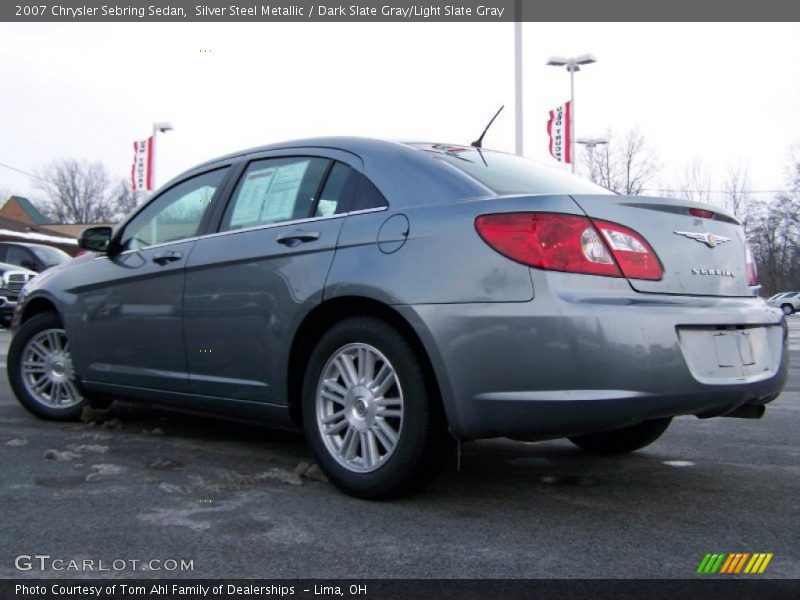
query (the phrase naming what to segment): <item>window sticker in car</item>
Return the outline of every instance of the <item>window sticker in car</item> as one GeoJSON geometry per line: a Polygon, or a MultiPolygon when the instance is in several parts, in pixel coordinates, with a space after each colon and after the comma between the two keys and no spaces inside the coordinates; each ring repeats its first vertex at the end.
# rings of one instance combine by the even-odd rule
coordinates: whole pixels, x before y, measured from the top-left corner
{"type": "Polygon", "coordinates": [[[257,223],[266,196],[269,190],[275,170],[274,168],[268,168],[247,174],[238,195],[231,218],[231,226],[237,228],[249,226],[257,223]]]}
{"type": "Polygon", "coordinates": [[[231,218],[230,227],[238,228],[291,219],[293,214],[300,186],[310,161],[306,160],[284,165],[267,167],[247,174],[238,195],[231,218]]]}
{"type": "Polygon", "coordinates": [[[334,200],[320,199],[317,208],[316,212],[317,216],[329,216],[335,213],[338,205],[338,200],[334,200]]]}

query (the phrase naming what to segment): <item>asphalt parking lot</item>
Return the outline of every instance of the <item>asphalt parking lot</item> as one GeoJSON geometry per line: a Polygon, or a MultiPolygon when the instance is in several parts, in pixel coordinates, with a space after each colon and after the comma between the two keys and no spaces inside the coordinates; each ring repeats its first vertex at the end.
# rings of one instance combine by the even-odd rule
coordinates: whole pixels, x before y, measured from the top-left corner
{"type": "MultiPolygon", "coordinates": [[[[109,577],[372,578],[526,578],[691,577],[707,552],[769,552],[775,555],[763,577],[800,578],[800,317],[791,317],[793,364],[789,384],[762,420],[679,418],[659,442],[637,454],[615,459],[587,457],[566,441],[524,443],[501,439],[465,444],[460,473],[453,467],[422,494],[395,502],[373,503],[345,497],[327,483],[294,474],[299,464],[311,460],[302,437],[256,426],[120,405],[107,423],[61,424],[39,421],[23,410],[12,397],[3,369],[0,384],[0,577],[105,576],[109,577]],[[64,560],[127,561],[121,571],[16,570],[15,557],[36,554],[64,560]],[[153,569],[169,560],[192,560],[191,570],[141,572],[146,561],[161,560],[153,569]]],[[[0,353],[4,361],[10,334],[0,331],[0,353]]]]}

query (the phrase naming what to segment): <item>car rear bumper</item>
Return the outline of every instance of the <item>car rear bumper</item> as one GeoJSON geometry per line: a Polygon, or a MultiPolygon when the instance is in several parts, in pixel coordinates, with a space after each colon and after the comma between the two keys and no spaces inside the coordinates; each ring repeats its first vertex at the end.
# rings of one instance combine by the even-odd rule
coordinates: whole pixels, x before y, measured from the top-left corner
{"type": "Polygon", "coordinates": [[[786,328],[782,313],[758,298],[689,297],[635,293],[624,280],[605,284],[603,293],[597,293],[598,286],[585,286],[587,277],[550,273],[549,279],[557,279],[559,293],[552,292],[552,286],[536,286],[540,293],[531,302],[420,305],[396,307],[418,331],[434,367],[452,432],[461,439],[503,436],[558,437],[632,425],[646,419],[677,415],[720,416],[746,404],[763,404],[775,398],[783,388],[787,373],[786,328]]]}

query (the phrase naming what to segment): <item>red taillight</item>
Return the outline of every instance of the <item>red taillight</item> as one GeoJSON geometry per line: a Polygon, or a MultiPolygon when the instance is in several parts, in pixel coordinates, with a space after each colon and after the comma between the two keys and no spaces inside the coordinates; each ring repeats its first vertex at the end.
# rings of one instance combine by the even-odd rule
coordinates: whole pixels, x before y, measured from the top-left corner
{"type": "Polygon", "coordinates": [[[481,237],[495,250],[507,257],[532,267],[577,273],[643,279],[660,279],[662,272],[661,265],[649,244],[637,233],[620,225],[603,221],[592,222],[586,217],[574,215],[543,213],[504,213],[479,216],[476,220],[476,228],[481,237]]]}
{"type": "Polygon", "coordinates": [[[690,215],[697,217],[703,218],[710,219],[714,217],[714,213],[713,211],[695,208],[689,208],[688,211],[690,215]]]}
{"type": "Polygon", "coordinates": [[[745,244],[746,272],[748,286],[756,286],[759,284],[758,277],[757,266],[751,249],[749,244],[745,244]]]}

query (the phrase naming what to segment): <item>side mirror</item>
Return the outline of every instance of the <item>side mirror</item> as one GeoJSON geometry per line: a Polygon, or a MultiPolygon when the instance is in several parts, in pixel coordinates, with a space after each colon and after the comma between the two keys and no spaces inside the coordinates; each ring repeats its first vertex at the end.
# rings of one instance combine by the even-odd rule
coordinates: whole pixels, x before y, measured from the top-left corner
{"type": "Polygon", "coordinates": [[[26,258],[26,259],[21,260],[20,265],[22,267],[29,270],[33,271],[37,271],[37,268],[35,263],[31,260],[26,258]]]}
{"type": "Polygon", "coordinates": [[[78,239],[78,244],[81,249],[93,252],[105,252],[108,250],[113,231],[111,227],[100,226],[86,229],[82,231],[78,239]]]}

